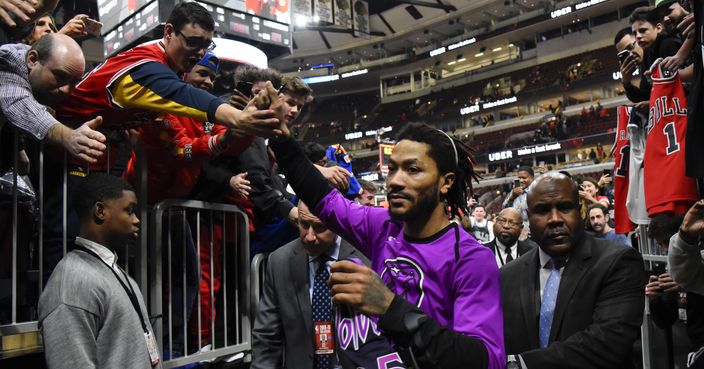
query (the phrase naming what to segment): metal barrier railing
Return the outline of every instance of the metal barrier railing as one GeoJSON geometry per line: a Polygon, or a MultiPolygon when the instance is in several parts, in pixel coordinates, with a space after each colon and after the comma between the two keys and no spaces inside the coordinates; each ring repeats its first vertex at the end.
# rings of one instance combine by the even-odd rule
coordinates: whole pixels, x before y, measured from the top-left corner
{"type": "MultiPolygon", "coordinates": [[[[148,307],[161,349],[172,355],[164,361],[164,367],[169,368],[193,362],[210,360],[227,355],[243,356],[250,350],[251,310],[249,286],[249,233],[247,216],[233,205],[173,200],[165,201],[156,206],[151,215],[146,200],[146,183],[147,165],[141,145],[134,147],[137,159],[136,187],[142,231],[136,244],[118,251],[118,262],[138,283],[148,307]],[[164,342],[162,326],[173,327],[171,304],[164,305],[162,297],[172,297],[170,293],[163,294],[169,279],[161,276],[173,275],[169,266],[162,266],[162,258],[169,251],[176,233],[159,231],[164,227],[164,214],[172,214],[177,207],[182,213],[182,217],[193,230],[194,261],[200,261],[200,250],[206,247],[209,259],[201,264],[211,273],[215,270],[222,281],[221,289],[211,277],[207,309],[200,306],[201,295],[198,287],[192,317],[185,314],[189,309],[181,309],[181,332],[184,344],[184,356],[176,358],[173,354],[173,329],[170,342],[164,342]],[[211,239],[218,228],[220,244],[200,240],[206,235],[211,239]],[[207,322],[200,317],[205,313],[214,318],[208,320],[208,338],[202,331],[207,322]],[[210,351],[198,350],[206,340],[211,346],[210,351]],[[188,321],[193,321],[192,330],[188,331],[188,321]],[[163,322],[162,314],[170,320],[163,322]]],[[[4,142],[0,154],[0,237],[0,360],[42,351],[41,337],[38,330],[37,303],[50,269],[72,248],[75,226],[71,216],[71,191],[79,173],[88,173],[87,166],[76,167],[61,150],[32,141],[27,142],[32,170],[28,176],[18,175],[19,154],[19,137],[16,132],[9,135],[10,143],[4,142]]],[[[108,141],[107,158],[114,159],[113,145],[108,141]]],[[[197,264],[195,281],[200,281],[201,262],[197,264]]],[[[168,226],[175,229],[175,216],[170,216],[168,226]]],[[[116,175],[120,167],[106,169],[116,175]]]]}
{"type": "MultiPolygon", "coordinates": [[[[10,151],[1,145],[0,160],[2,165],[0,178],[0,359],[41,351],[42,347],[37,324],[37,303],[50,272],[67,252],[71,250],[77,226],[69,217],[71,211],[69,179],[88,172],[87,167],[71,164],[67,155],[62,150],[31,140],[26,140],[23,156],[29,159],[30,172],[19,175],[20,159],[19,131],[6,124],[1,131],[3,140],[11,139],[10,151]]],[[[147,237],[144,231],[139,242],[142,247],[117,250],[119,264],[139,282],[145,297],[148,292],[145,287],[146,253],[147,237]]],[[[109,157],[112,146],[109,139],[106,152],[109,157]]],[[[146,215],[146,208],[142,205],[142,209],[146,215]]]]}
{"type": "Polygon", "coordinates": [[[165,200],[155,206],[153,212],[153,224],[150,271],[150,313],[158,319],[152,325],[165,353],[164,369],[229,355],[246,355],[251,349],[251,326],[249,242],[248,216],[234,205],[210,203],[188,200],[165,200]],[[195,267],[199,276],[202,268],[206,282],[196,276],[197,283],[189,279],[189,274],[195,267]],[[201,265],[187,265],[194,260],[192,255],[197,255],[196,260],[201,260],[201,265]],[[206,343],[211,345],[207,352],[200,349],[206,343]],[[222,270],[221,289],[218,273],[222,270]],[[204,289],[208,295],[201,294],[204,289]]]}
{"type": "Polygon", "coordinates": [[[254,323],[254,318],[257,312],[257,306],[261,296],[264,282],[266,277],[266,270],[268,262],[269,253],[261,253],[254,255],[251,264],[251,285],[250,294],[252,318],[252,326],[254,323]]]}
{"type": "MultiPolygon", "coordinates": [[[[661,252],[652,238],[648,237],[648,225],[639,225],[638,230],[639,250],[646,265],[646,271],[652,271],[655,263],[667,264],[667,255],[661,252]]],[[[650,349],[653,335],[652,322],[649,300],[648,296],[644,296],[645,302],[645,306],[643,323],[641,327],[641,340],[643,368],[653,368],[653,360],[652,353],[650,349]]]]}

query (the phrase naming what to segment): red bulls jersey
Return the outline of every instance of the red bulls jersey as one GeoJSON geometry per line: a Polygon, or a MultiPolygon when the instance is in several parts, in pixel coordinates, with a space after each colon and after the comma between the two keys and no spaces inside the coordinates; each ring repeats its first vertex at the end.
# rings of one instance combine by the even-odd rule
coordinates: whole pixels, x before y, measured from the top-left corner
{"type": "Polygon", "coordinates": [[[687,127],[687,105],[685,92],[678,73],[671,76],[664,75],[657,60],[651,68],[653,87],[651,91],[650,106],[644,163],[644,180],[645,200],[648,214],[651,218],[660,213],[678,214],[683,215],[698,200],[699,196],[695,180],[685,175],[685,139],[687,127]]]}
{"type": "Polygon", "coordinates": [[[140,126],[158,117],[160,113],[138,109],[124,109],[115,103],[111,91],[113,84],[121,77],[135,67],[148,62],[156,62],[169,65],[166,53],[160,41],[153,41],[138,46],[109,58],[102,64],[90,71],[77,85],[73,93],[57,109],[58,120],[73,126],[77,126],[99,115],[103,117],[103,128],[118,128],[122,129],[140,126]]]}
{"type": "Polygon", "coordinates": [[[629,184],[630,139],[628,133],[628,124],[630,117],[631,107],[625,106],[619,106],[617,109],[617,125],[615,141],[612,147],[612,154],[615,164],[613,172],[614,190],[614,212],[615,232],[619,234],[625,234],[630,232],[635,229],[635,225],[630,220],[626,206],[626,202],[628,194],[629,184]]]}

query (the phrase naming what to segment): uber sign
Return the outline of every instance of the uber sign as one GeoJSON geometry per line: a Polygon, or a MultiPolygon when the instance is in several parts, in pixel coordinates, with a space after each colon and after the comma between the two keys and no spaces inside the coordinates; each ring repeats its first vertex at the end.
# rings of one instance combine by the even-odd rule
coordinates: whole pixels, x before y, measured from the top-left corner
{"type": "Polygon", "coordinates": [[[508,151],[504,151],[492,153],[489,154],[489,160],[492,161],[503,160],[510,159],[514,156],[512,150],[506,150],[508,151]]]}

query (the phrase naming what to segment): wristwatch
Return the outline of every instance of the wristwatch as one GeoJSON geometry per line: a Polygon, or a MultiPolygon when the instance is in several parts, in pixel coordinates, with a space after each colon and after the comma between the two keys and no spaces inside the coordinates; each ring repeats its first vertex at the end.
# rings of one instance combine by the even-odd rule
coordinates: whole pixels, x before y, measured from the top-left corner
{"type": "Polygon", "coordinates": [[[506,369],[522,369],[522,366],[519,358],[515,355],[508,355],[506,369]]]}

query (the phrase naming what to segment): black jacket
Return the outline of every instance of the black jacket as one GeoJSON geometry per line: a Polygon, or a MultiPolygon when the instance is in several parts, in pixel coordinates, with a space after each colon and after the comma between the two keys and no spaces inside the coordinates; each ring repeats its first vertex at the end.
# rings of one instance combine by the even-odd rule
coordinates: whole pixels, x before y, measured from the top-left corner
{"type": "Polygon", "coordinates": [[[634,248],[621,246],[609,241],[596,239],[586,234],[571,253],[561,276],[548,347],[540,348],[538,334],[541,297],[539,279],[539,248],[534,248],[518,260],[501,268],[501,290],[507,355],[520,354],[528,368],[625,369],[633,367],[632,356],[633,345],[638,337],[643,318],[645,274],[642,258],[634,248]]]}
{"type": "Polygon", "coordinates": [[[624,85],[624,89],[629,100],[635,103],[645,101],[649,101],[650,97],[650,93],[652,86],[644,76],[645,71],[649,70],[652,65],[657,59],[675,55],[678,51],[682,44],[679,38],[665,34],[659,34],[653,46],[648,50],[644,50],[643,60],[639,66],[640,78],[639,87],[629,83],[624,85]]]}

